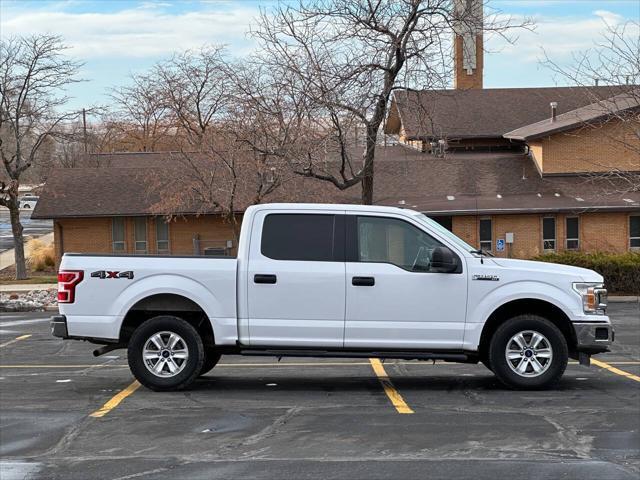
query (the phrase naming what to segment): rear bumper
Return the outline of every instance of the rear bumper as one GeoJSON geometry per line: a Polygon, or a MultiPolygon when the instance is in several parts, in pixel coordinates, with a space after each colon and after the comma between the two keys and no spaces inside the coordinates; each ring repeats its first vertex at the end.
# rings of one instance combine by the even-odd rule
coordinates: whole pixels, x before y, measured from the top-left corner
{"type": "Polygon", "coordinates": [[[600,353],[609,351],[612,344],[615,338],[615,332],[613,326],[607,322],[600,322],[580,323],[573,323],[577,342],[576,345],[576,351],[591,354],[600,353]]]}
{"type": "Polygon", "coordinates": [[[52,317],[50,322],[51,332],[53,336],[65,339],[69,338],[67,326],[67,320],[65,315],[58,315],[52,317]]]}

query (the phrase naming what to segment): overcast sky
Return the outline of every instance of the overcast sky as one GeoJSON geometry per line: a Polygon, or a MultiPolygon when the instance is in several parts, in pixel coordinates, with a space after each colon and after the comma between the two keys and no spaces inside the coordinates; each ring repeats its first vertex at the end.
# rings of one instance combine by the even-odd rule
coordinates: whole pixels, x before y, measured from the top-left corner
{"type": "MultiPolygon", "coordinates": [[[[109,87],[125,83],[129,73],[143,71],[157,61],[171,55],[174,51],[199,47],[204,44],[226,44],[231,55],[239,57],[250,52],[254,46],[247,33],[260,7],[268,9],[274,1],[226,0],[133,1],[128,0],[0,0],[0,32],[2,36],[45,32],[62,35],[70,48],[69,53],[86,63],[80,75],[88,81],[73,86],[70,94],[75,97],[69,107],[78,108],[108,101],[105,95],[109,87]]],[[[599,37],[607,23],[613,24],[631,20],[640,20],[640,0],[492,0],[490,6],[514,17],[531,16],[537,24],[534,32],[520,31],[515,47],[498,38],[488,39],[485,60],[485,87],[514,87],[562,85],[540,62],[543,50],[555,61],[561,64],[570,62],[572,52],[589,49],[599,37]]]]}

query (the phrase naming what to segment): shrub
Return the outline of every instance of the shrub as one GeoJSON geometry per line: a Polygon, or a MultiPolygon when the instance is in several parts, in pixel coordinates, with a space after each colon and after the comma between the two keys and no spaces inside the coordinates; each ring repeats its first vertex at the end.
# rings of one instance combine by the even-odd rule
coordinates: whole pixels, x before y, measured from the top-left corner
{"type": "Polygon", "coordinates": [[[610,293],[629,294],[640,294],[640,252],[629,252],[621,254],[605,253],[561,252],[563,253],[550,253],[541,255],[535,258],[535,260],[548,262],[566,264],[586,268],[596,271],[604,277],[606,287],[610,293]]]}
{"type": "Polygon", "coordinates": [[[26,246],[26,255],[29,267],[34,271],[42,271],[47,269],[47,267],[55,267],[55,255],[53,243],[47,244],[37,239],[31,239],[26,246]]]}

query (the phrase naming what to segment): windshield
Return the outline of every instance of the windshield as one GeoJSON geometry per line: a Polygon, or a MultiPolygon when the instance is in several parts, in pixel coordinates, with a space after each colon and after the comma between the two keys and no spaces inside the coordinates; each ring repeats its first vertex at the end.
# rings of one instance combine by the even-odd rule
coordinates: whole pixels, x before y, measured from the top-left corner
{"type": "Polygon", "coordinates": [[[420,222],[437,231],[449,240],[454,243],[461,248],[469,252],[474,252],[478,250],[464,241],[447,229],[434,220],[423,214],[420,213],[415,216],[420,222]]]}

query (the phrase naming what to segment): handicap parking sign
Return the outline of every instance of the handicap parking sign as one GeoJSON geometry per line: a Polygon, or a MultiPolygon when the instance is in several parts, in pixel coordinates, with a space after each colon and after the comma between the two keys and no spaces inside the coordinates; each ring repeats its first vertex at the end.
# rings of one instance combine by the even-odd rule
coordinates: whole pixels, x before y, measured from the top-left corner
{"type": "Polygon", "coordinates": [[[503,239],[498,239],[496,242],[496,249],[499,253],[500,252],[504,251],[505,247],[505,240],[503,239]]]}

